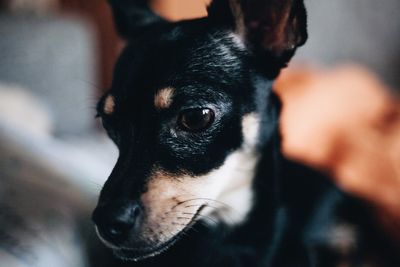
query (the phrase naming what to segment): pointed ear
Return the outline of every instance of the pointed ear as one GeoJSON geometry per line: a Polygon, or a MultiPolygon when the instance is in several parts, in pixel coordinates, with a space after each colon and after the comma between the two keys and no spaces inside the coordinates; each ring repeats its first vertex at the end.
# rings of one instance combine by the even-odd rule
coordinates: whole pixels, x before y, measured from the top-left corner
{"type": "Polygon", "coordinates": [[[305,7],[303,0],[214,0],[209,7],[209,18],[217,23],[230,27],[256,55],[267,60],[273,60],[282,67],[286,65],[293,55],[297,48],[305,43],[307,39],[307,23],[305,7]]]}
{"type": "Polygon", "coordinates": [[[114,18],[115,23],[117,30],[121,37],[128,39],[134,37],[154,25],[168,23],[152,11],[149,5],[148,0],[108,0],[112,10],[114,18]]]}

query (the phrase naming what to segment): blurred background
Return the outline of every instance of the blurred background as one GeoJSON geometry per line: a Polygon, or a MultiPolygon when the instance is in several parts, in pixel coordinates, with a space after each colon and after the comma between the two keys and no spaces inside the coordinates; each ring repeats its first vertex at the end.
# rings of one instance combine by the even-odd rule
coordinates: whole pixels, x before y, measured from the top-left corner
{"type": "MultiPolygon", "coordinates": [[[[90,259],[84,252],[87,245],[84,237],[90,224],[88,216],[98,193],[116,161],[117,151],[101,130],[94,117],[96,100],[111,85],[113,64],[124,44],[116,35],[110,11],[105,0],[0,0],[0,266],[85,266],[90,259]]],[[[400,111],[397,97],[400,87],[400,0],[377,1],[373,0],[305,0],[309,16],[309,41],[298,53],[290,68],[282,76],[277,90],[284,102],[282,128],[284,136],[284,151],[289,156],[332,174],[339,186],[387,212],[380,217],[388,229],[399,229],[400,207],[400,111]],[[334,139],[347,140],[339,147],[334,139]],[[369,179],[376,182],[365,183],[369,179]]],[[[157,13],[171,20],[206,16],[206,0],[153,0],[151,4],[157,13]]]]}

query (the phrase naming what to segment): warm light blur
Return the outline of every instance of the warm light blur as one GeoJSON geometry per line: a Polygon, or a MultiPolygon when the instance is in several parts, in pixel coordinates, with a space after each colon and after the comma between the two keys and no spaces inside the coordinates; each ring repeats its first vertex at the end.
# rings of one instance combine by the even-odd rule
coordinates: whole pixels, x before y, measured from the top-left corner
{"type": "Polygon", "coordinates": [[[157,13],[166,18],[170,20],[190,19],[193,18],[203,17],[207,15],[206,7],[210,0],[153,0],[152,4],[157,13]]]}
{"type": "Polygon", "coordinates": [[[400,101],[390,94],[388,89],[378,80],[376,76],[361,67],[355,66],[344,66],[330,70],[314,69],[288,70],[283,73],[276,85],[277,91],[282,98],[284,107],[282,112],[281,123],[284,153],[291,158],[328,172],[340,187],[346,191],[364,199],[375,205],[379,211],[388,214],[393,218],[400,218],[400,101]]]}

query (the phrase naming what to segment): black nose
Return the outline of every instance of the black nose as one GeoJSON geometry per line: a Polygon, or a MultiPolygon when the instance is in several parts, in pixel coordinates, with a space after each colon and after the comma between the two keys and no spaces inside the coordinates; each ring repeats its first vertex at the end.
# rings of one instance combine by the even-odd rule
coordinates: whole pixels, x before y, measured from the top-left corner
{"type": "Polygon", "coordinates": [[[141,207],[136,201],[132,201],[118,200],[104,205],[100,205],[94,210],[92,218],[97,227],[99,233],[102,238],[111,243],[115,245],[119,245],[129,238],[130,234],[132,234],[138,226],[141,213],[141,207]]]}

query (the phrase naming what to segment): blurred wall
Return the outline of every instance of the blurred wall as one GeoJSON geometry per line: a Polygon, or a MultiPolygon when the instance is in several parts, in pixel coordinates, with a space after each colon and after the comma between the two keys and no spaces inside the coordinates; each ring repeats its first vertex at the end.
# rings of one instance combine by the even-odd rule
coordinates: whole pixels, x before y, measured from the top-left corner
{"type": "Polygon", "coordinates": [[[386,83],[395,88],[400,89],[400,0],[387,0],[383,1],[369,0],[305,0],[308,9],[309,19],[309,40],[304,48],[300,49],[297,55],[297,60],[304,60],[331,65],[343,62],[356,62],[365,65],[377,73],[386,83]]]}

